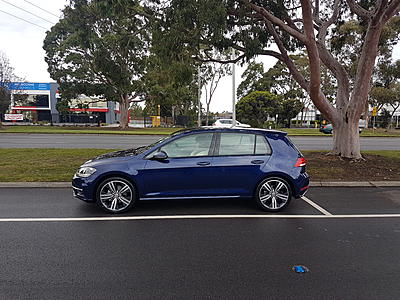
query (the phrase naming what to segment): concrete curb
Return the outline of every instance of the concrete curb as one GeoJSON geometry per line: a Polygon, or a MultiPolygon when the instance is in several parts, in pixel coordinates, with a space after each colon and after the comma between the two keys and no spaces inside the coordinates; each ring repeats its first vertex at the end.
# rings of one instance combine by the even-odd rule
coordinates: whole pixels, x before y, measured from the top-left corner
{"type": "MultiPolygon", "coordinates": [[[[311,187],[400,187],[400,181],[365,181],[341,182],[339,181],[333,182],[312,181],[310,184],[311,187]]],[[[71,188],[71,182],[0,182],[0,188],[71,188]]]]}

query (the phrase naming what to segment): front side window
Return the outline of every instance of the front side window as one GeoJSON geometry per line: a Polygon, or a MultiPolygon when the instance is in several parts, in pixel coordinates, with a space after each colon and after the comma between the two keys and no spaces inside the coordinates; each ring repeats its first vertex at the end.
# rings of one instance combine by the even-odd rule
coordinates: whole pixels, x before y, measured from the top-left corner
{"type": "Polygon", "coordinates": [[[221,133],[220,141],[219,154],[220,155],[261,155],[270,154],[271,152],[269,145],[263,136],[259,135],[243,133],[221,133]]]}
{"type": "Polygon", "coordinates": [[[182,137],[167,144],[161,147],[160,150],[166,152],[169,158],[174,158],[185,157],[208,156],[212,140],[213,133],[201,133],[199,134],[195,134],[182,137]]]}

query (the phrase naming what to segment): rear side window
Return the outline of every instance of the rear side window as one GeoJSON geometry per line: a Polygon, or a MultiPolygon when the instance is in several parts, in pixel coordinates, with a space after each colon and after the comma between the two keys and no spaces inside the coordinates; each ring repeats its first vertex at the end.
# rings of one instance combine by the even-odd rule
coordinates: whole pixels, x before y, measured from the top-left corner
{"type": "Polygon", "coordinates": [[[258,135],[256,135],[256,139],[255,154],[259,155],[270,154],[271,154],[271,149],[269,145],[264,136],[258,135]]]}
{"type": "Polygon", "coordinates": [[[220,139],[219,154],[220,156],[227,155],[261,155],[270,154],[271,152],[269,145],[263,136],[259,135],[243,133],[221,133],[220,139]]]}

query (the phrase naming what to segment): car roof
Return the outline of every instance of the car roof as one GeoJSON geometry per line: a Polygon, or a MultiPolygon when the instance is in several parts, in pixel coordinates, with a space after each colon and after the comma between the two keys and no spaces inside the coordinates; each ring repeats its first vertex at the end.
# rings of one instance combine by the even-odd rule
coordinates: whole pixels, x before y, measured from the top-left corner
{"type": "Polygon", "coordinates": [[[180,130],[172,134],[172,135],[177,136],[175,135],[186,134],[196,132],[214,131],[235,132],[257,132],[265,134],[266,133],[272,134],[287,135],[287,132],[276,130],[271,129],[251,128],[236,126],[228,128],[220,127],[208,126],[204,126],[202,127],[192,128],[188,128],[180,130]]]}

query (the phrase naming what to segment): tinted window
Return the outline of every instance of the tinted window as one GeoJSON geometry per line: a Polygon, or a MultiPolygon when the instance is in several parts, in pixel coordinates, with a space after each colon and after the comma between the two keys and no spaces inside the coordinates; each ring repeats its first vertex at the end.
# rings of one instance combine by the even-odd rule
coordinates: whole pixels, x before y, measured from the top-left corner
{"type": "Polygon", "coordinates": [[[252,154],[261,155],[270,154],[271,152],[270,146],[264,137],[260,135],[249,134],[243,133],[221,133],[220,145],[219,150],[219,155],[254,155],[252,154]]]}
{"type": "Polygon", "coordinates": [[[261,155],[266,154],[270,154],[271,152],[270,146],[269,145],[265,138],[266,137],[264,137],[260,135],[256,135],[256,145],[255,154],[261,155]]]}
{"type": "Polygon", "coordinates": [[[207,156],[212,142],[213,133],[203,133],[199,134],[195,134],[182,137],[167,144],[163,146],[160,150],[165,151],[169,157],[173,158],[182,157],[186,157],[207,156]]]}
{"type": "Polygon", "coordinates": [[[255,135],[251,134],[239,133],[221,133],[221,138],[220,142],[219,155],[245,155],[254,154],[255,135]]]}

